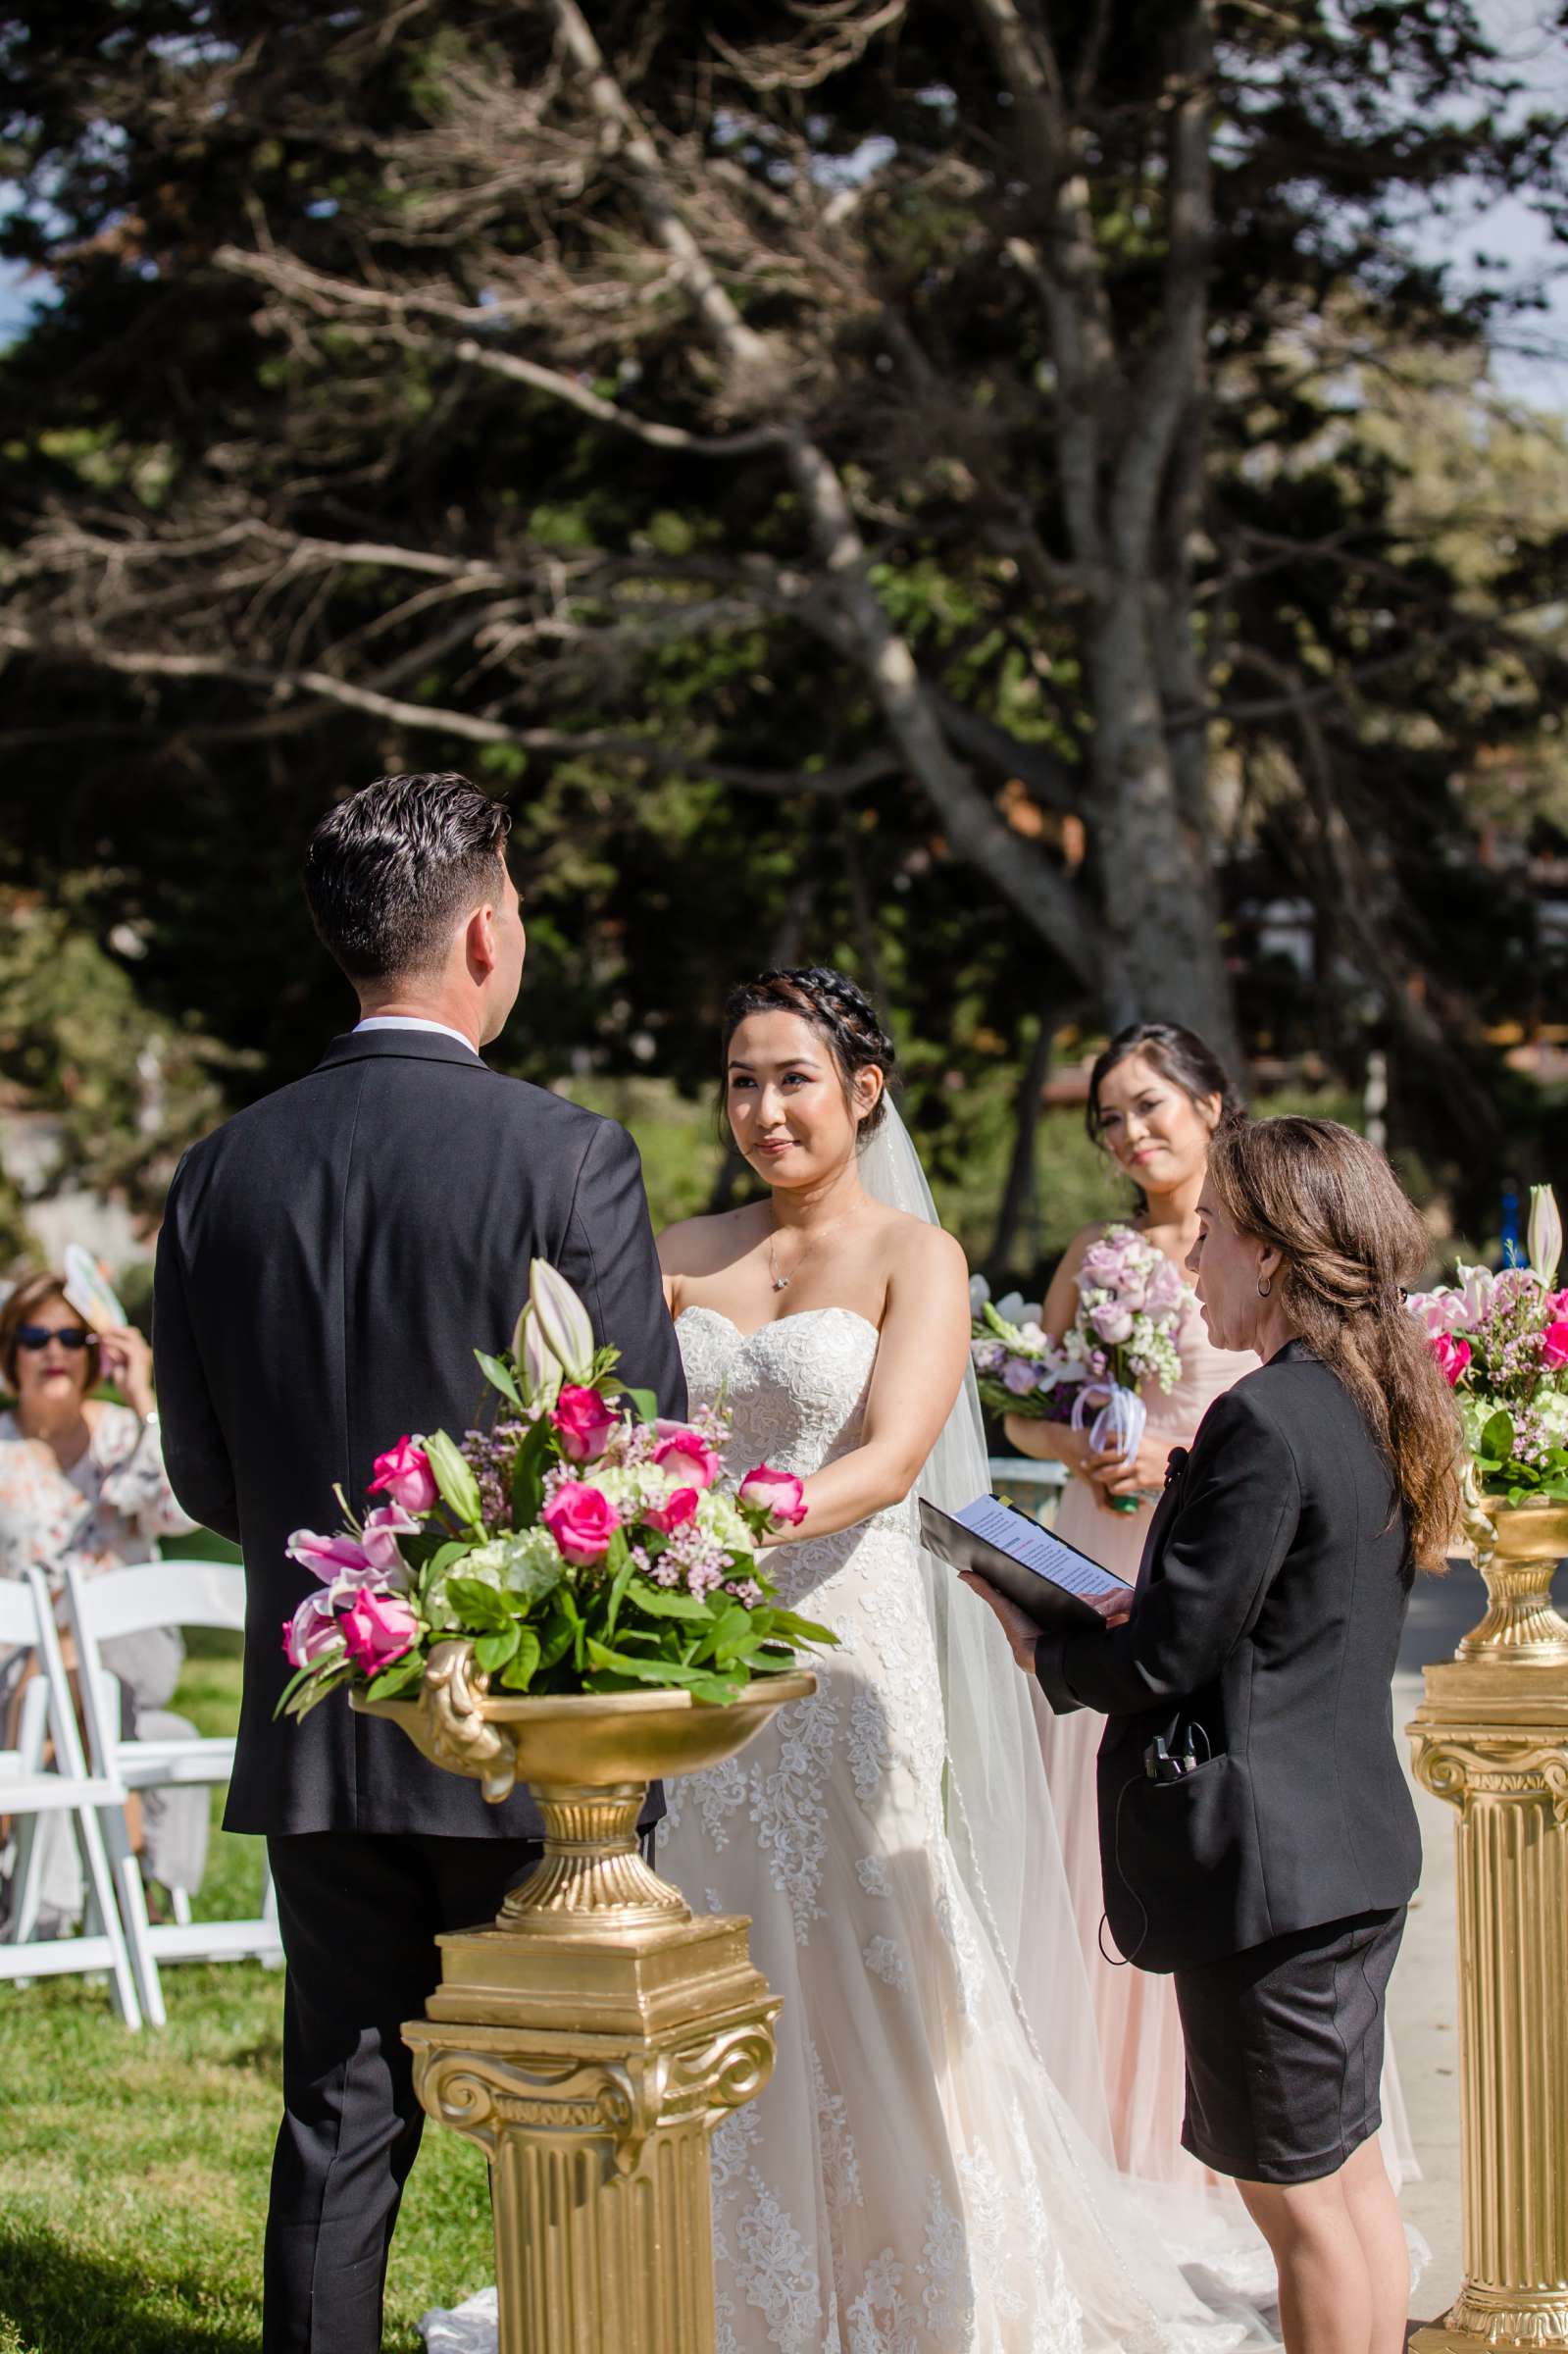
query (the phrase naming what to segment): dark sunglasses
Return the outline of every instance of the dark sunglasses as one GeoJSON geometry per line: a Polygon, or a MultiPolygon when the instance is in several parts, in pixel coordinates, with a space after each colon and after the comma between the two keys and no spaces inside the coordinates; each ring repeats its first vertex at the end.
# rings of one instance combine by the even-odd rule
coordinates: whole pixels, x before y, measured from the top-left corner
{"type": "Polygon", "coordinates": [[[16,1336],[17,1345],[26,1351],[42,1351],[52,1340],[58,1341],[68,1350],[87,1349],[93,1336],[83,1327],[54,1328],[36,1324],[26,1324],[19,1327],[16,1336]]]}

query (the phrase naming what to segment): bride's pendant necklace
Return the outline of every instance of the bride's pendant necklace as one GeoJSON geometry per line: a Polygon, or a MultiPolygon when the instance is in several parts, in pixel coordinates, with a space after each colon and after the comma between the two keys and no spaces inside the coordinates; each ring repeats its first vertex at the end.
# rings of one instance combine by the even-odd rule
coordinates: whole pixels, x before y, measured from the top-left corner
{"type": "Polygon", "coordinates": [[[846,1222],[853,1212],[846,1212],[823,1228],[807,1242],[797,1256],[793,1266],[784,1274],[779,1274],[775,1252],[777,1230],[769,1236],[766,1254],[772,1289],[776,1295],[790,1287],[801,1268],[823,1240],[846,1222]]]}

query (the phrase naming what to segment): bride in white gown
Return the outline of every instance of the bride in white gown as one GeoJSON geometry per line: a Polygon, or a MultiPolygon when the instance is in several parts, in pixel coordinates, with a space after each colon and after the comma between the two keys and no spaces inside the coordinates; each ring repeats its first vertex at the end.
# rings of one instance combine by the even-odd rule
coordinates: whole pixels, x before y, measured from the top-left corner
{"type": "MultiPolygon", "coordinates": [[[[911,1487],[959,1442],[952,1478],[985,1485],[984,1453],[953,1410],[968,1364],[967,1268],[957,1244],[934,1223],[888,1204],[912,1179],[883,1151],[882,1200],[865,1187],[864,1128],[884,1125],[889,1046],[865,998],[837,974],[771,975],[733,998],[726,1017],[727,1105],[739,1150],[772,1189],[767,1202],[671,1229],[660,1246],[693,1407],[722,1396],[733,1419],[730,1470],[765,1462],[802,1478],[807,1515],[770,1563],[785,1600],[837,1632],[812,1698],[788,1707],[735,1761],[672,1785],[658,1862],[694,1907],[752,1917],[751,1953],[784,2001],[771,2084],[715,2134],[713,2160],[718,2354],[1205,2354],[1276,2341],[1235,2274],[1167,2244],[1151,2207],[1112,2169],[1082,1961],[1029,1713],[985,1613],[930,1573],[912,1535],[911,1487]]],[[[479,2313],[428,2320],[431,2354],[485,2344],[479,2313]]]]}

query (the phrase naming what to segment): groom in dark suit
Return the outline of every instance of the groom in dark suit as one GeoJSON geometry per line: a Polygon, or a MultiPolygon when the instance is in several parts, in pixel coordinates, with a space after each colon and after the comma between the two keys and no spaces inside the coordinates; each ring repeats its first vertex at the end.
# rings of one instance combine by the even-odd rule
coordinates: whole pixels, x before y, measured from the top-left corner
{"type": "Polygon", "coordinates": [[[484,1393],[473,1351],[507,1348],[534,1255],[553,1261],[582,1297],[599,1341],[617,1345],[626,1381],[654,1390],[666,1414],[684,1412],[684,1382],[662,1292],[635,1146],[616,1123],[487,1068],[480,1049],[501,1032],[520,988],[526,938],[505,856],[509,813],[459,775],[383,778],[331,810],[309,843],[304,884],[317,931],[357,991],[363,1017],[307,1077],[243,1111],[186,1154],[172,1185],[157,1261],[154,1346],[168,1467],[183,1508],[243,1547],[248,1590],[243,1703],[227,1827],[267,1836],[287,1968],[283,2047],[284,2114],[275,2154],[265,2258],[265,2354],[379,2354],[387,2247],[423,2123],[398,2023],[421,2012],[437,1976],[436,1933],[487,1919],[537,1855],[537,1822],[526,1796],[487,1808],[477,1785],[428,1766],[392,1726],[352,1714],[339,1692],[298,1723],[273,1719],[287,1673],[281,1627],[315,1580],[284,1550],[293,1529],[335,1527],[334,1482],[361,1502],[376,1456],[407,1433],[470,1428],[484,1393]]]}

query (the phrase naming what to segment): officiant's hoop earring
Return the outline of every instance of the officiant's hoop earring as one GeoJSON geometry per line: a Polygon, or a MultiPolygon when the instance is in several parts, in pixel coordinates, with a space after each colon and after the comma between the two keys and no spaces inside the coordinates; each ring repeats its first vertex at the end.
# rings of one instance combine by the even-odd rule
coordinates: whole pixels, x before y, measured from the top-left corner
{"type": "Polygon", "coordinates": [[[1265,1300],[1270,1299],[1272,1292],[1272,1277],[1260,1279],[1257,1283],[1256,1288],[1258,1299],[1265,1300]]]}

